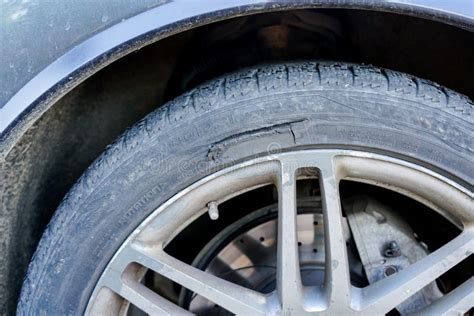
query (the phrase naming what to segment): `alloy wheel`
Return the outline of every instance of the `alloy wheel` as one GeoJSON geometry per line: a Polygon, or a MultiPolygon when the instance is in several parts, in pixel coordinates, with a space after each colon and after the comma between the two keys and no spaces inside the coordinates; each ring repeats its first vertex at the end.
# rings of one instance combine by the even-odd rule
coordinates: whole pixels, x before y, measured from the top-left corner
{"type": "MultiPolygon", "coordinates": [[[[386,314],[472,254],[474,247],[474,214],[472,193],[443,176],[418,165],[383,155],[347,150],[303,150],[265,156],[234,165],[214,173],[188,187],[163,204],[142,222],[120,247],[102,275],[90,299],[86,313],[91,314],[109,313],[126,314],[130,303],[148,314],[189,314],[187,310],[169,301],[145,286],[140,280],[148,269],[163,276],[235,314],[309,314],[313,313],[330,314],[386,314]],[[343,215],[338,189],[340,180],[346,180],[367,183],[397,191],[428,206],[442,215],[463,231],[448,243],[432,253],[402,270],[363,288],[358,288],[351,284],[343,215]],[[166,245],[184,228],[205,212],[210,212],[210,218],[218,216],[218,205],[240,194],[268,184],[276,185],[278,193],[278,214],[276,280],[276,289],[267,295],[222,279],[176,259],[165,251],[166,245]],[[301,277],[298,253],[296,191],[296,180],[302,177],[318,178],[321,188],[322,215],[324,219],[324,283],[320,286],[304,286],[301,277]]],[[[470,278],[460,286],[423,309],[422,312],[441,314],[457,311],[467,312],[474,297],[474,278],[470,278]]]]}

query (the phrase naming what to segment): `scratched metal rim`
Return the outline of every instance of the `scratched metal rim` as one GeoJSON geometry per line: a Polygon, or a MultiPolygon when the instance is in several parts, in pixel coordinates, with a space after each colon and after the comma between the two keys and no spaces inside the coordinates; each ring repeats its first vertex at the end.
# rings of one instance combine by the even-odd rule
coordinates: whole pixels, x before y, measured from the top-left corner
{"type": "MultiPolygon", "coordinates": [[[[97,284],[89,301],[85,314],[126,314],[130,303],[149,314],[190,314],[186,310],[161,297],[140,282],[141,276],[149,269],[208,299],[235,314],[306,314],[311,313],[334,314],[340,313],[385,314],[469,256],[474,252],[474,205],[473,192],[432,171],[420,166],[387,156],[347,150],[305,150],[277,154],[248,161],[217,172],[197,182],[177,194],[150,214],[125,241],[108,264],[97,284]],[[342,179],[367,183],[391,189],[423,203],[444,216],[463,231],[455,238],[431,254],[399,272],[362,289],[352,286],[350,282],[346,248],[343,236],[342,217],[338,188],[338,182],[342,179]],[[274,184],[278,191],[277,287],[271,294],[263,294],[223,280],[180,261],[164,251],[165,246],[183,229],[207,210],[208,203],[213,200],[218,204],[242,193],[267,184],[274,184]],[[325,281],[322,287],[308,287],[301,284],[297,246],[295,193],[296,179],[308,175],[319,178],[325,224],[325,281]]],[[[425,308],[424,312],[431,314],[468,311],[474,296],[474,278],[471,278],[442,298],[425,308]]]]}

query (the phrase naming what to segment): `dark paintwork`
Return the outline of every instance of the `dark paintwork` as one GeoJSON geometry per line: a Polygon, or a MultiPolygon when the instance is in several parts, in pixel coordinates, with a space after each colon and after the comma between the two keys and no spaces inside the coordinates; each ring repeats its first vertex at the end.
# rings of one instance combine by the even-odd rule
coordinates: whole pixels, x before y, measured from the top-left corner
{"type": "Polygon", "coordinates": [[[0,133],[0,157],[5,157],[15,142],[33,122],[59,98],[95,72],[128,53],[169,35],[204,24],[232,17],[274,10],[283,10],[299,8],[350,8],[385,11],[418,16],[439,21],[474,31],[474,0],[399,0],[391,1],[359,0],[309,0],[287,1],[237,0],[146,0],[136,1],[120,0],[94,1],[72,0],[68,1],[48,0],[33,0],[28,1],[7,1],[2,3],[0,9],[0,133]]]}

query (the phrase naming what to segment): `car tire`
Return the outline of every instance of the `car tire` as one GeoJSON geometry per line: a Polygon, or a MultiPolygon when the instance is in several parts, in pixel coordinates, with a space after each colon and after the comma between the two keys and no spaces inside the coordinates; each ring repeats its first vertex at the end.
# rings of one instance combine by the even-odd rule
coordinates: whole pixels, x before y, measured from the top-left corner
{"type": "Polygon", "coordinates": [[[29,268],[22,290],[18,306],[18,315],[83,314],[93,290],[104,269],[124,240],[151,212],[181,190],[209,174],[237,162],[274,152],[292,151],[305,148],[343,148],[388,155],[430,168],[471,190],[474,180],[474,164],[473,103],[467,98],[437,84],[408,75],[370,66],[328,62],[297,62],[260,66],[239,71],[205,83],[159,108],[127,131],[92,164],[63,200],[43,235],[29,268]]]}

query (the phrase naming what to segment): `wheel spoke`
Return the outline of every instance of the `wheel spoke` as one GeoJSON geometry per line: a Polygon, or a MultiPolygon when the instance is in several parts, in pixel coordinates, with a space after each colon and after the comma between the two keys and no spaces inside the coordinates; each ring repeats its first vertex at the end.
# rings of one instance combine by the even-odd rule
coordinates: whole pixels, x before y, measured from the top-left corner
{"type": "Polygon", "coordinates": [[[351,300],[351,287],[346,246],[346,242],[344,233],[339,191],[339,178],[335,157],[328,155],[318,163],[318,167],[320,170],[320,180],[322,196],[324,221],[326,252],[325,281],[326,294],[329,299],[329,310],[342,312],[350,310],[351,300]]]}
{"type": "Polygon", "coordinates": [[[474,303],[474,277],[471,278],[458,287],[454,289],[450,292],[440,299],[436,301],[426,308],[419,312],[419,314],[424,315],[462,315],[472,308],[474,303]]]}
{"type": "Polygon", "coordinates": [[[298,254],[296,223],[297,210],[296,207],[296,179],[295,170],[290,161],[283,160],[281,163],[281,168],[278,180],[279,205],[278,216],[277,268],[277,291],[283,311],[297,311],[303,307],[302,298],[303,294],[298,254]]]}
{"type": "Polygon", "coordinates": [[[142,284],[126,275],[122,277],[117,271],[109,271],[109,277],[104,281],[103,285],[107,287],[119,295],[123,298],[137,307],[147,314],[154,315],[158,314],[163,315],[192,315],[191,313],[167,300],[157,294],[142,284]]]}
{"type": "Polygon", "coordinates": [[[362,291],[362,309],[367,309],[368,312],[377,314],[386,313],[394,308],[418,291],[430,283],[474,252],[474,234],[469,231],[465,231],[453,240],[428,256],[413,264],[407,268],[391,276],[381,280],[369,286],[362,291]]]}
{"type": "Polygon", "coordinates": [[[129,258],[133,258],[132,262],[136,262],[198,294],[210,300],[228,310],[237,314],[265,314],[267,299],[265,295],[224,280],[193,267],[167,254],[162,249],[157,252],[146,249],[138,249],[133,246],[129,248],[129,258]]]}

